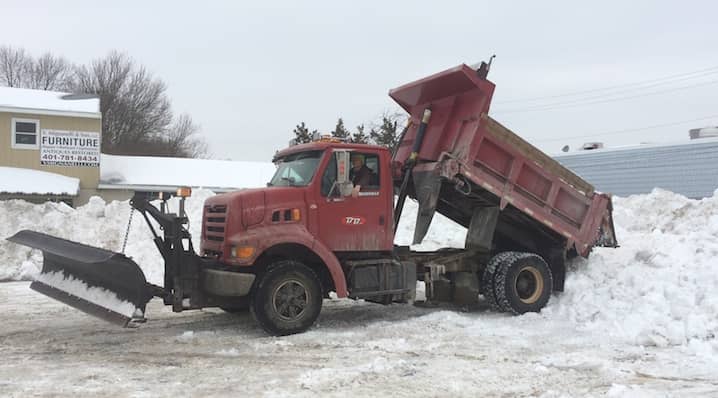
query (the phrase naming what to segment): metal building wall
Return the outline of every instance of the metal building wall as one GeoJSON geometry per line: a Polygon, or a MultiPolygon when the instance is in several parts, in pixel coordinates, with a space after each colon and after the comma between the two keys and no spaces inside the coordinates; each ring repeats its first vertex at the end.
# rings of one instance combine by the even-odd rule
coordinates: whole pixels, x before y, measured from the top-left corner
{"type": "Polygon", "coordinates": [[[657,187],[681,194],[690,198],[699,198],[710,197],[718,187],[718,139],[701,139],[680,144],[655,145],[622,149],[613,149],[590,151],[554,156],[556,160],[582,177],[595,186],[597,190],[620,196],[647,193],[657,187]]]}

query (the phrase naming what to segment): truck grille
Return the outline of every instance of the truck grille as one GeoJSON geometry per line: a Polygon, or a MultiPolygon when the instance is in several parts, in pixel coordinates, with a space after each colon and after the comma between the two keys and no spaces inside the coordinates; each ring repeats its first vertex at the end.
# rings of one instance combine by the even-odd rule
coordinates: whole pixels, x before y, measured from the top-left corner
{"type": "Polygon", "coordinates": [[[207,240],[218,242],[223,242],[225,237],[226,217],[227,206],[224,205],[205,206],[205,226],[204,235],[207,240]]]}

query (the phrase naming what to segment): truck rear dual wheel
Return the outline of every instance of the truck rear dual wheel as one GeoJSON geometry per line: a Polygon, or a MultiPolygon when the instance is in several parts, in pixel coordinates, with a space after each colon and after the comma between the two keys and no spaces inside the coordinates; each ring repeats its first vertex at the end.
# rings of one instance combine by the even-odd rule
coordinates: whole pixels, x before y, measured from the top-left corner
{"type": "Polygon", "coordinates": [[[322,302],[322,292],[320,280],[312,269],[297,261],[280,261],[270,265],[269,269],[262,277],[252,297],[250,308],[255,319],[264,330],[273,335],[288,335],[302,332],[308,329],[316,320],[321,310],[322,302]]]}
{"type": "Polygon", "coordinates": [[[489,261],[484,271],[481,281],[481,292],[484,296],[490,306],[491,310],[499,312],[499,311],[503,311],[498,302],[495,292],[495,279],[500,266],[506,258],[514,254],[516,252],[501,252],[492,257],[489,261]]]}
{"type": "Polygon", "coordinates": [[[482,286],[485,286],[484,294],[487,298],[492,308],[516,314],[522,314],[528,312],[539,312],[549,300],[553,286],[551,270],[547,263],[539,256],[533,253],[515,252],[502,252],[491,259],[485,271],[482,286]],[[493,289],[489,288],[488,283],[493,284],[493,289]],[[489,269],[492,264],[494,266],[493,271],[489,269]]]}

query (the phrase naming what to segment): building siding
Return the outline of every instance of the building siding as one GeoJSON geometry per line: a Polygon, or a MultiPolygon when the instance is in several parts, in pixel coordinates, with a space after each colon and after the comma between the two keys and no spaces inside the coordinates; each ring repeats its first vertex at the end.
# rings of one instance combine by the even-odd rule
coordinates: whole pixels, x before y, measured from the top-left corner
{"type": "Polygon", "coordinates": [[[559,155],[554,158],[595,186],[597,190],[620,196],[647,193],[656,188],[662,188],[692,198],[710,197],[718,187],[718,140],[696,142],[671,145],[650,146],[627,149],[599,150],[567,155],[559,155]]]}
{"type": "Polygon", "coordinates": [[[40,130],[45,129],[67,130],[74,131],[102,132],[101,119],[66,116],[53,116],[22,113],[0,112],[0,166],[36,169],[80,179],[80,192],[75,202],[79,204],[86,203],[92,193],[96,191],[100,176],[100,167],[85,167],[53,166],[41,165],[40,158],[40,149],[18,149],[12,147],[12,118],[39,120],[40,130]]]}

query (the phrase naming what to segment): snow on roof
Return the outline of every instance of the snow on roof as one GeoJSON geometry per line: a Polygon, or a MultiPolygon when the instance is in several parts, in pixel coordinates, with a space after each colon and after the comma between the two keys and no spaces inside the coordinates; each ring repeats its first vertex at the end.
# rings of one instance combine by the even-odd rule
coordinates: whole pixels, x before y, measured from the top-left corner
{"type": "Polygon", "coordinates": [[[7,87],[0,87],[0,111],[5,110],[12,110],[13,112],[39,114],[62,115],[67,114],[72,116],[96,118],[100,118],[100,102],[98,98],[88,97],[88,95],[74,94],[59,92],[7,87]]]}
{"type": "Polygon", "coordinates": [[[619,151],[649,150],[659,148],[666,148],[688,146],[700,146],[712,143],[718,143],[718,137],[705,137],[705,138],[668,142],[652,143],[648,143],[607,147],[589,150],[577,150],[569,152],[561,152],[550,154],[551,157],[558,158],[576,157],[587,156],[591,154],[619,151]]]}
{"type": "Polygon", "coordinates": [[[0,167],[0,193],[27,194],[67,195],[74,196],[78,194],[79,188],[79,179],[42,171],[30,169],[6,167],[0,167]]]}
{"type": "Polygon", "coordinates": [[[101,167],[100,188],[109,189],[137,189],[141,186],[147,189],[163,187],[175,187],[186,186],[211,189],[219,192],[233,189],[263,187],[272,177],[277,168],[270,162],[233,161],[179,158],[128,156],[120,156],[101,154],[101,167]]]}

